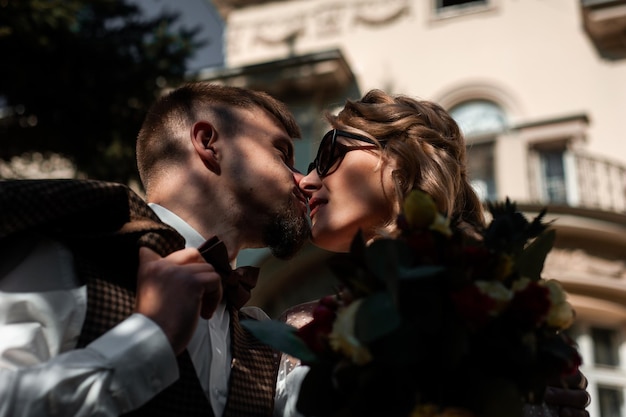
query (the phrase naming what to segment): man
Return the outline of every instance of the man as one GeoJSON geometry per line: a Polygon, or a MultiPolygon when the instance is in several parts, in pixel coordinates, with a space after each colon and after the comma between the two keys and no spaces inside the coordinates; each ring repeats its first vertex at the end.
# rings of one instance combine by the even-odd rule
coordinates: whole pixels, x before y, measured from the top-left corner
{"type": "Polygon", "coordinates": [[[78,184],[89,192],[76,194],[74,182],[28,184],[34,192],[25,193],[22,186],[12,181],[2,193],[11,202],[23,196],[43,195],[44,204],[17,204],[0,229],[0,238],[6,248],[20,254],[0,261],[0,415],[119,415],[133,410],[138,415],[271,415],[277,354],[249,339],[238,325],[238,307],[244,301],[229,298],[230,288],[245,293],[252,284],[238,285],[231,280],[247,271],[230,273],[228,262],[235,259],[240,249],[268,246],[276,256],[285,258],[295,253],[309,236],[306,200],[297,187],[301,175],[294,169],[292,138],[301,136],[298,126],[283,104],[262,93],[201,83],[184,85],[157,101],[146,118],[137,141],[138,167],[152,211],[141,205],[129,190],[114,188],[115,197],[101,196],[112,187],[96,183],[78,184]],[[39,219],[40,212],[69,213],[33,225],[21,217],[39,219]],[[128,196],[130,220],[116,213],[128,196]],[[63,210],[47,210],[48,203],[62,201],[63,210]],[[216,268],[202,260],[197,246],[216,268]],[[39,207],[27,217],[24,208],[39,207]],[[151,247],[140,249],[137,263],[137,245],[151,247]],[[13,222],[27,227],[14,228],[13,222]]]}

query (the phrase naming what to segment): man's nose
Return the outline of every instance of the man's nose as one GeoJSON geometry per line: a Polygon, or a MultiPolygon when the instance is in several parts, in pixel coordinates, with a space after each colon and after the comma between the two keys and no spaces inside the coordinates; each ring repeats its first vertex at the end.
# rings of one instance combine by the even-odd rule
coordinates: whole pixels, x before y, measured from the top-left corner
{"type": "Polygon", "coordinates": [[[298,185],[301,181],[305,176],[305,175],[298,170],[294,168],[292,171],[296,182],[298,185]]]}

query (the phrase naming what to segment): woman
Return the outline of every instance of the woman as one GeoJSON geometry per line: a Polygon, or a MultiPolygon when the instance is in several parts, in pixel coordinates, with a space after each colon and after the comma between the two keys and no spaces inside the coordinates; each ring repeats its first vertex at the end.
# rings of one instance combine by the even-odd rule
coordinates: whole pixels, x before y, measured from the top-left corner
{"type": "MultiPolygon", "coordinates": [[[[392,96],[380,90],[372,90],[356,102],[348,100],[343,109],[336,115],[326,114],[332,129],[322,138],[316,158],[310,165],[308,174],[300,181],[299,186],[309,199],[313,243],[317,246],[333,252],[348,252],[354,236],[360,229],[366,242],[393,233],[402,202],[412,189],[420,188],[432,197],[439,211],[457,220],[459,226],[469,233],[485,225],[482,206],[467,178],[465,141],[457,124],[447,112],[437,104],[427,101],[419,101],[406,96],[392,96]]],[[[585,377],[579,374],[570,382],[575,390],[548,387],[546,401],[560,406],[562,416],[589,416],[585,410],[588,400],[585,377]]],[[[289,324],[300,326],[307,322],[309,305],[292,308],[284,317],[289,324]]],[[[297,393],[298,382],[291,384],[283,379],[293,368],[288,359],[279,380],[279,387],[297,393]]],[[[293,408],[295,403],[286,395],[276,400],[288,409],[293,408]]],[[[306,373],[306,369],[298,369],[290,377],[297,382],[306,373]]],[[[528,407],[527,416],[536,411],[528,407]]]]}
{"type": "Polygon", "coordinates": [[[328,122],[335,128],[327,133],[322,140],[315,160],[310,165],[308,175],[301,180],[300,187],[309,199],[312,224],[312,240],[315,245],[334,252],[347,252],[351,241],[360,228],[367,241],[393,230],[403,200],[412,189],[420,188],[433,198],[439,211],[459,220],[462,224],[479,227],[484,225],[483,209],[467,178],[465,141],[456,123],[444,109],[432,102],[415,100],[404,96],[392,97],[379,90],[372,90],[359,101],[349,101],[338,115],[327,115],[328,122]]]}

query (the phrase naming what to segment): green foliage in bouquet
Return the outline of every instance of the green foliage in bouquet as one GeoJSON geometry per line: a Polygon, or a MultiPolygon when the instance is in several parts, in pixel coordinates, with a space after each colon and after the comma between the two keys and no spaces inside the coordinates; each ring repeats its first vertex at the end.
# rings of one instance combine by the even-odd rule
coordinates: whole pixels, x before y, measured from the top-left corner
{"type": "Polygon", "coordinates": [[[349,253],[335,256],[330,264],[341,285],[339,294],[322,298],[313,312],[313,320],[299,329],[277,322],[243,322],[245,326],[263,341],[297,358],[311,368],[302,384],[297,407],[306,416],[386,416],[419,417],[452,416],[512,417],[521,416],[524,402],[541,402],[548,381],[554,381],[577,370],[581,360],[576,348],[562,331],[571,325],[574,314],[558,281],[541,279],[544,261],[553,244],[554,232],[542,221],[545,211],[529,222],[510,200],[489,206],[493,221],[483,230],[468,233],[437,212],[434,202],[426,193],[415,191],[409,195],[397,220],[398,236],[376,240],[368,246],[360,234],[355,237],[349,253]]]}

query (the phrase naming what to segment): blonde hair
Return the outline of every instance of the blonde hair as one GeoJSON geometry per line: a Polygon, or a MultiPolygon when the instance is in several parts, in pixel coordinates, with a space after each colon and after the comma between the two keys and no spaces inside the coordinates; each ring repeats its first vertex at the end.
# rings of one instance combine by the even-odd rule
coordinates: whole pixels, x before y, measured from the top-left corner
{"type": "MultiPolygon", "coordinates": [[[[399,213],[400,204],[412,189],[421,189],[433,198],[439,210],[459,222],[468,224],[472,227],[482,227],[485,223],[482,204],[470,184],[467,177],[465,140],[457,124],[446,110],[434,102],[414,99],[404,95],[390,95],[380,90],[375,89],[370,91],[359,100],[348,100],[343,108],[337,115],[327,114],[326,118],[333,127],[343,129],[353,128],[367,134],[383,144],[382,155],[383,161],[394,161],[393,177],[397,200],[392,202],[395,214],[399,213]]],[[[389,219],[390,224],[396,219],[389,219]]]]}

